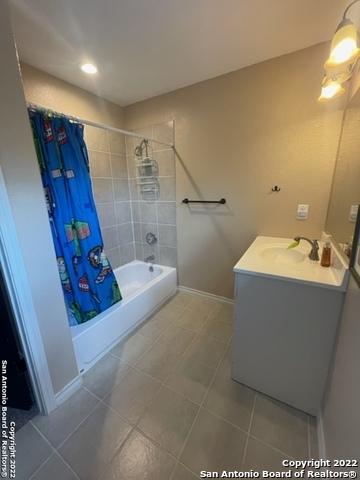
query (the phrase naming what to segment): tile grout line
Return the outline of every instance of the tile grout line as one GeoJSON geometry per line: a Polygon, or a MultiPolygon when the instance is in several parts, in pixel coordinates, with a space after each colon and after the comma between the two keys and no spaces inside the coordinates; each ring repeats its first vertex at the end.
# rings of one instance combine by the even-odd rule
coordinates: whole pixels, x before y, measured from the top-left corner
{"type": "MultiPolygon", "coordinates": [[[[145,437],[149,441],[163,452],[175,460],[175,467],[178,460],[176,456],[170,452],[165,449],[162,445],[155,440],[150,437],[138,427],[138,423],[143,414],[140,416],[139,420],[135,423],[131,422],[110,405],[105,403],[104,399],[96,396],[99,400],[99,403],[101,403],[110,410],[117,416],[131,427],[131,429],[123,442],[119,448],[118,452],[124,447],[125,443],[133,431],[135,431],[145,437]]],[[[158,380],[159,384],[160,384],[158,389],[149,403],[151,403],[156,396],[158,392],[162,386],[161,382],[158,380]]],[[[155,378],[148,375],[148,376],[154,379],[155,378]]],[[[139,371],[143,374],[144,372],[139,371]]]]}
{"type": "Polygon", "coordinates": [[[262,439],[251,434],[250,433],[249,438],[251,438],[273,450],[279,453],[285,457],[290,459],[292,460],[296,460],[296,458],[289,454],[281,450],[275,446],[269,443],[268,443],[262,439]]]}
{"type": "Polygon", "coordinates": [[[83,386],[81,388],[85,390],[98,401],[95,405],[88,413],[78,425],[60,442],[59,445],[52,447],[56,450],[57,450],[62,447],[65,443],[79,428],[94,412],[99,405],[99,398],[90,391],[83,386]]]}
{"type": "Polygon", "coordinates": [[[256,401],[258,393],[256,391],[254,398],[252,409],[250,417],[249,425],[248,429],[245,443],[244,448],[241,464],[241,467],[243,470],[244,466],[247,453],[248,446],[253,420],[255,409],[256,401]]]}
{"type": "MultiPolygon", "coordinates": [[[[170,386],[166,384],[168,379],[176,369],[186,355],[187,350],[202,336],[201,333],[206,327],[206,322],[203,327],[198,331],[182,355],[179,361],[171,372],[164,381],[162,381],[148,373],[143,371],[137,367],[131,366],[136,370],[144,374],[144,373],[154,379],[161,382],[161,387],[164,387],[188,401],[194,404],[199,408],[197,416],[202,408],[224,422],[239,430],[247,435],[246,446],[250,438],[255,439],[269,448],[276,451],[287,458],[294,458],[290,455],[282,451],[276,447],[250,434],[251,427],[255,408],[256,399],[259,392],[255,392],[254,400],[249,427],[247,431],[223,417],[203,406],[207,396],[213,384],[218,370],[228,351],[232,341],[232,337],[228,340],[223,354],[214,372],[213,376],[209,385],[205,392],[201,403],[194,402],[194,401],[183,394],[176,391],[170,386]]],[[[180,457],[188,439],[187,437],[184,442],[184,446],[177,459],[177,463],[179,463],[191,471],[188,467],[179,460],[180,457]]],[[[192,300],[188,305],[185,306],[179,316],[181,316],[186,310],[191,309],[192,300]]],[[[214,309],[207,314],[207,320],[217,311],[214,309]]],[[[155,442],[144,433],[136,424],[136,429],[146,436],[150,440],[155,442]]],[[[168,453],[161,445],[154,442],[164,451],[168,453]]],[[[215,340],[221,342],[217,337],[211,337],[215,340]]],[[[243,462],[244,461],[246,449],[244,448],[243,462]]],[[[162,333],[158,339],[159,341],[162,335],[162,333]]],[[[158,391],[153,398],[158,394],[158,391]]],[[[174,322],[176,318],[171,321],[174,322]]],[[[196,418],[194,420],[195,423],[196,418]]],[[[191,427],[192,430],[193,425],[191,427]]]]}
{"type": "MultiPolygon", "coordinates": [[[[118,454],[122,449],[131,434],[135,430],[135,425],[130,422],[120,414],[112,407],[104,402],[103,399],[94,394],[85,387],[83,387],[86,391],[98,399],[98,403],[91,413],[84,421],[92,415],[96,409],[100,404],[110,410],[126,424],[130,427],[129,433],[125,436],[123,441],[119,447],[115,454],[118,454]]],[[[70,437],[74,433],[75,433],[83,422],[79,425],[57,448],[61,448],[64,444],[70,437]]],[[[56,448],[55,451],[62,460],[73,470],[70,465],[66,462],[59,451],[56,448]]],[[[75,472],[74,472],[79,479],[81,480],[75,472]]]]}
{"type": "MultiPolygon", "coordinates": [[[[199,407],[201,403],[194,402],[193,400],[189,398],[185,395],[176,391],[172,388],[166,383],[169,379],[171,375],[175,372],[177,368],[186,357],[187,352],[198,340],[202,336],[201,331],[206,327],[206,323],[209,318],[214,312],[210,310],[206,317],[205,323],[199,330],[194,332],[195,333],[193,338],[182,354],[179,354],[179,360],[174,366],[174,367],[164,380],[162,380],[144,371],[135,365],[130,365],[139,372],[144,373],[154,379],[161,382],[162,386],[163,386],[187,400],[193,403],[199,407]]],[[[154,342],[139,358],[136,363],[140,361],[143,356],[153,347],[155,343],[161,342],[161,338],[165,332],[162,332],[158,338],[154,342]]],[[[179,318],[183,315],[185,311],[191,307],[192,299],[187,306],[183,307],[183,311],[179,313],[179,316],[171,321],[172,324],[179,318]]],[[[219,340],[215,337],[211,337],[215,340],[225,345],[224,352],[226,352],[228,348],[228,345],[231,339],[226,343],[219,340]]],[[[193,331],[190,329],[179,327],[175,325],[176,327],[185,331],[193,331]]],[[[218,365],[220,365],[223,357],[221,357],[218,365]]],[[[205,366],[210,367],[202,362],[201,363],[205,366]]],[[[206,391],[204,395],[206,395],[206,391]]]]}
{"type": "MultiPolygon", "coordinates": [[[[94,397],[97,401],[96,405],[82,421],[77,426],[55,449],[46,438],[52,449],[69,467],[73,471],[71,467],[63,458],[57,449],[61,448],[64,444],[94,412],[98,408],[100,404],[104,405],[116,414],[120,418],[131,427],[129,433],[124,440],[119,450],[120,451],[131,433],[134,430],[143,435],[151,442],[160,448],[160,450],[171,456],[175,461],[173,474],[178,463],[183,464],[178,460],[182,452],[181,451],[178,458],[151,438],[137,426],[147,409],[145,405],[145,410],[135,424],[131,422],[121,415],[113,408],[104,401],[105,397],[101,398],[92,392],[85,386],[81,387],[94,397]]],[[[215,377],[218,369],[228,349],[231,339],[227,343],[222,356],[215,370],[211,381],[203,397],[201,404],[194,402],[185,396],[173,390],[165,383],[181,362],[185,356],[186,352],[201,335],[202,328],[195,333],[194,337],[184,351],[180,356],[179,360],[166,378],[162,381],[133,365],[124,362],[125,365],[159,382],[159,387],[153,397],[149,404],[152,402],[162,387],[167,388],[183,398],[194,404],[198,409],[197,416],[215,377]]],[[[170,321],[169,326],[188,309],[191,308],[191,304],[194,299],[191,299],[187,305],[183,306],[180,312],[170,321]]],[[[137,362],[156,344],[160,342],[164,332],[162,332],[150,345],[139,358],[137,362]]],[[[213,313],[215,309],[211,309],[207,315],[207,321],[213,313]]],[[[109,352],[111,356],[122,360],[114,354],[109,352]]],[[[189,467],[182,465],[190,471],[189,467]]],[[[185,331],[190,329],[181,329],[185,331]]],[[[50,457],[45,462],[53,455],[51,453],[50,457]]],[[[110,391],[106,396],[112,392],[110,391]]]]}
{"type": "MultiPolygon", "coordinates": [[[[172,477],[176,469],[177,464],[180,463],[179,459],[183,449],[181,449],[179,455],[177,456],[168,451],[160,444],[145,433],[138,425],[150,405],[159,393],[162,388],[166,388],[195,405],[199,409],[194,419],[195,420],[202,405],[194,402],[182,394],[176,392],[166,384],[166,382],[184,358],[187,351],[198,337],[202,337],[200,333],[202,329],[200,331],[195,333],[194,337],[184,351],[180,356],[179,360],[169,374],[164,380],[160,380],[148,373],[143,371],[134,365],[127,364],[128,366],[141,373],[159,382],[159,387],[149,403],[145,407],[143,412],[135,424],[131,423],[103,400],[105,399],[99,399],[101,403],[102,403],[113,411],[127,423],[131,425],[133,429],[142,435],[164,452],[175,460],[174,467],[170,477],[172,477]]],[[[164,332],[162,332],[142,355],[138,358],[137,362],[156,344],[160,342],[164,332]]],[[[231,340],[231,338],[227,343],[224,350],[224,354],[219,361],[218,365],[214,371],[213,377],[215,377],[217,371],[226,353],[231,340]]],[[[169,326],[178,318],[190,307],[193,300],[192,298],[188,305],[183,306],[182,311],[178,314],[177,318],[172,319],[169,326]]],[[[209,386],[204,395],[201,403],[203,403],[209,389],[210,389],[212,382],[210,382],[209,386]]],[[[211,309],[207,315],[207,319],[214,313],[214,309],[211,309]]],[[[185,467],[194,474],[189,468],[183,465],[185,467]]],[[[115,354],[110,354],[117,358],[115,354]]],[[[186,331],[190,329],[182,329],[186,331]]],[[[185,442],[186,444],[187,439],[186,437],[185,442]]],[[[125,442],[121,445],[123,446],[125,442]]]]}
{"type": "Polygon", "coordinates": [[[37,432],[37,433],[41,435],[42,439],[45,440],[45,441],[50,448],[51,450],[51,452],[47,458],[33,471],[29,478],[30,478],[30,480],[41,470],[44,465],[48,463],[49,460],[53,457],[55,453],[55,449],[50,443],[46,437],[45,438],[32,422],[32,420],[29,421],[29,422],[32,426],[37,432]]]}
{"type": "MultiPolygon", "coordinates": [[[[130,422],[113,408],[105,402],[105,398],[114,390],[112,390],[103,398],[98,397],[84,386],[82,387],[99,401],[87,416],[66,438],[57,448],[53,447],[43,434],[39,432],[41,436],[45,438],[53,451],[50,455],[33,473],[31,478],[47,463],[54,454],[57,454],[78,478],[78,476],[67,463],[56,449],[61,447],[68,439],[96,409],[100,403],[108,408],[129,425],[131,428],[121,445],[117,453],[121,451],[126,442],[133,431],[138,432],[146,438],[174,460],[174,465],[169,478],[172,479],[179,464],[196,476],[198,475],[180,460],[181,456],[184,452],[195,423],[202,409],[209,412],[216,417],[238,429],[244,432],[242,428],[234,424],[221,416],[214,413],[204,406],[207,396],[215,381],[216,376],[222,363],[228,352],[230,347],[232,338],[227,341],[224,351],[214,371],[210,382],[204,394],[200,404],[190,399],[181,393],[177,392],[165,383],[173,373],[186,356],[188,351],[201,336],[201,332],[203,332],[209,318],[216,312],[216,307],[210,309],[207,315],[205,324],[194,336],[179,358],[171,372],[163,381],[159,379],[131,364],[124,362],[126,366],[142,374],[159,382],[159,386],[151,399],[146,406],[136,423],[130,422]],[[139,422],[145,413],[146,409],[154,400],[163,386],[183,398],[195,404],[198,409],[178,456],[176,456],[167,450],[150,437],[137,426],[139,422]]],[[[254,416],[256,401],[259,393],[255,392],[248,430],[243,454],[241,466],[243,468],[247,453],[248,443],[251,438],[279,453],[285,457],[293,459],[293,457],[251,434],[251,429],[254,416]]],[[[160,343],[161,338],[169,327],[187,311],[191,309],[194,299],[191,299],[189,303],[181,307],[181,310],[169,322],[165,330],[158,335],[152,342],[148,348],[142,353],[136,361],[137,363],[155,344],[160,343]]],[[[309,416],[307,416],[307,443],[308,451],[310,454],[310,423],[309,416]]],[[[121,360],[118,356],[109,352],[111,356],[121,360]]],[[[211,337],[215,340],[221,342],[217,337],[211,337]]],[[[190,330],[188,329],[177,326],[183,330],[190,330]]],[[[161,312],[161,309],[153,314],[161,312]]],[[[146,324],[149,319],[142,324],[146,324]]],[[[128,336],[131,337],[134,332],[128,336]]],[[[33,425],[36,430],[38,429],[33,425]]]]}
{"type": "Polygon", "coordinates": [[[307,442],[308,458],[311,459],[311,452],[310,435],[310,417],[308,414],[307,419],[307,442]]]}
{"type": "MultiPolygon", "coordinates": [[[[115,189],[114,182],[112,165],[110,149],[110,141],[107,129],[105,132],[109,151],[109,160],[111,176],[112,194],[112,202],[111,202],[113,206],[115,215],[117,215],[116,211],[115,198],[115,189]]],[[[117,248],[117,255],[119,263],[121,264],[120,243],[118,228],[116,226],[116,243],[117,243],[115,247],[117,248]]],[[[103,237],[103,233],[101,227],[100,229],[101,236],[103,237]]],[[[104,250],[105,248],[104,241],[102,237],[104,250]]]]}
{"type": "MultiPolygon", "coordinates": [[[[177,362],[172,371],[166,378],[164,381],[164,385],[167,386],[166,383],[172,374],[180,364],[185,358],[186,357],[186,353],[196,342],[201,336],[201,332],[205,327],[212,313],[211,309],[206,316],[206,317],[204,325],[196,332],[193,338],[180,356],[179,362],[177,362]]],[[[183,315],[186,310],[191,308],[191,304],[194,299],[192,299],[187,306],[186,305],[178,318],[179,318],[183,315]]],[[[189,399],[187,400],[189,400],[193,403],[197,403],[189,399]]],[[[191,329],[183,329],[188,331],[191,329]]],[[[188,397],[182,396],[186,399],[188,397]]],[[[221,361],[220,359],[219,363],[219,365],[221,361]]],[[[225,347],[226,351],[227,347],[225,347]]],[[[177,327],[180,328],[182,327],[177,327]]]]}
{"type": "MultiPolygon", "coordinates": [[[[209,412],[218,418],[238,429],[244,432],[241,428],[219,415],[204,407],[204,403],[213,384],[218,371],[229,349],[232,339],[230,338],[226,344],[224,352],[217,366],[214,371],[212,378],[200,404],[192,400],[181,393],[177,392],[165,383],[185,357],[188,350],[201,335],[200,333],[204,328],[203,326],[195,335],[183,352],[171,373],[162,381],[131,364],[124,362],[129,368],[139,372],[142,374],[159,382],[159,386],[148,404],[152,403],[154,399],[163,386],[181,397],[193,403],[199,408],[178,456],[167,451],[164,447],[148,436],[137,426],[144,413],[143,412],[136,423],[130,422],[113,408],[105,402],[105,398],[110,394],[112,390],[102,399],[84,387],[84,389],[98,400],[97,404],[89,414],[69,436],[60,444],[58,448],[69,438],[92,413],[98,407],[100,403],[108,408],[131,427],[129,432],[122,443],[117,453],[121,451],[127,440],[133,431],[138,432],[174,460],[174,466],[170,475],[170,479],[174,476],[176,469],[179,464],[187,470],[197,476],[189,467],[179,460],[185,448],[192,430],[195,422],[200,413],[201,408],[209,412]]],[[[292,459],[292,457],[270,444],[250,434],[255,407],[256,399],[258,394],[256,391],[252,410],[242,462],[243,463],[246,457],[247,444],[250,438],[253,438],[261,443],[287,457],[292,459]]],[[[188,310],[191,309],[192,299],[187,305],[183,306],[181,311],[169,322],[169,327],[188,310]]],[[[163,332],[157,337],[156,337],[149,347],[139,358],[141,358],[154,344],[158,343],[165,332],[163,332]]],[[[51,448],[64,462],[78,478],[77,474],[72,469],[62,457],[60,453],[50,444],[51,448]]],[[[50,460],[54,453],[52,453],[31,476],[35,475],[42,466],[50,460]]],[[[207,321],[213,313],[215,309],[211,309],[207,315],[207,321]]],[[[190,329],[178,327],[185,331],[190,329]]],[[[119,359],[115,354],[110,355],[119,359]]],[[[215,336],[211,338],[218,340],[215,336]]],[[[308,419],[307,417],[309,427],[309,416],[308,419]]],[[[309,442],[307,447],[310,448],[309,442]]]]}
{"type": "MultiPolygon", "coordinates": [[[[145,412],[145,410],[136,423],[131,422],[123,416],[115,409],[109,405],[101,398],[89,391],[84,387],[87,391],[97,398],[101,404],[108,408],[122,420],[130,426],[131,428],[129,432],[118,451],[119,452],[132,432],[135,431],[143,436],[163,452],[175,460],[174,472],[178,463],[180,464],[195,475],[198,474],[194,472],[179,459],[181,454],[177,457],[172,453],[164,448],[162,445],[152,438],[145,432],[139,428],[138,423],[145,412]]],[[[253,435],[249,435],[249,437],[254,439],[260,443],[288,458],[293,459],[295,458],[274,446],[253,435]]],[[[232,423],[220,416],[203,407],[201,407],[212,414],[216,417],[232,426],[243,433],[247,432],[238,426],[232,423]]],[[[162,386],[166,386],[167,385],[162,385],[160,381],[156,379],[160,384],[158,389],[149,403],[152,402],[158,393],[162,386]]],[[[59,452],[55,448],[55,452],[58,453],[62,460],[68,465],[59,452]]],[[[190,401],[192,401],[177,392],[173,392],[190,401]]],[[[42,465],[47,462],[52,455],[50,456],[42,465]]],[[[146,374],[148,376],[154,379],[156,378],[146,374]]],[[[198,407],[200,412],[200,405],[196,404],[198,407]]],[[[73,433],[79,428],[77,428],[71,433],[73,433]]],[[[61,444],[61,447],[65,441],[69,438],[69,437],[61,444]]],[[[140,369],[139,372],[144,373],[140,369]]],[[[170,476],[168,480],[172,480],[170,476]]],[[[207,392],[204,397],[205,399],[207,392]]],[[[222,359],[219,364],[220,365],[222,359]]]]}
{"type": "MultiPolygon", "coordinates": [[[[162,333],[154,339],[147,349],[145,349],[143,353],[140,355],[136,361],[137,364],[147,352],[148,353],[153,346],[158,343],[163,333],[162,333]]],[[[112,353],[113,348],[109,353],[112,356],[116,358],[121,361],[121,358],[119,357],[114,353],[112,353]]],[[[152,317],[152,316],[146,320],[140,325],[138,330],[148,322],[152,317]]],[[[125,362],[122,362],[133,367],[133,369],[136,364],[132,365],[125,362]]],[[[155,315],[161,311],[161,308],[159,311],[154,313],[154,315],[155,315]]],[[[134,331],[133,334],[138,333],[138,331],[134,331]]],[[[144,334],[143,336],[152,340],[150,337],[146,337],[144,334]]],[[[131,334],[130,333],[129,338],[133,335],[131,334]]],[[[168,327],[167,325],[166,330],[168,327]]],[[[142,371],[141,369],[138,370],[142,371]]]]}
{"type": "MultiPolygon", "coordinates": [[[[183,357],[188,349],[192,345],[194,341],[197,336],[197,333],[195,333],[194,338],[190,342],[188,346],[187,346],[182,354],[179,354],[180,359],[174,366],[171,372],[167,375],[165,379],[162,380],[144,371],[138,367],[136,365],[154,345],[161,342],[161,339],[165,332],[168,327],[170,327],[177,318],[174,318],[166,328],[164,332],[161,333],[145,352],[137,359],[136,364],[132,367],[139,371],[144,373],[154,379],[155,379],[161,383],[161,386],[167,386],[165,383],[173,372],[175,371],[177,367],[183,359],[183,357]]],[[[188,305],[182,308],[184,309],[179,313],[179,318],[184,312],[188,306],[188,305]]],[[[189,331],[188,329],[184,329],[182,330],[189,331]]],[[[180,328],[182,327],[177,327],[180,328]]],[[[196,402],[191,402],[194,403],[196,402]]]]}
{"type": "MultiPolygon", "coordinates": [[[[157,198],[154,202],[155,214],[156,221],[157,237],[156,248],[157,246],[157,256],[159,260],[159,264],[161,264],[160,255],[160,239],[159,222],[158,211],[157,200],[158,200],[157,198]]],[[[153,152],[152,153],[152,157],[154,157],[153,152]]],[[[156,177],[159,178],[159,175],[156,177]]]]}
{"type": "MultiPolygon", "coordinates": [[[[227,353],[228,348],[231,343],[231,338],[227,343],[227,345],[221,358],[216,368],[215,368],[213,376],[204,395],[200,405],[192,423],[189,430],[187,435],[181,448],[178,455],[178,459],[180,460],[184,451],[191,434],[195,424],[198,418],[204,403],[212,386],[214,383],[216,376],[221,364],[225,357],[227,353]]],[[[210,312],[209,317],[210,315],[212,312],[210,312]]]]}
{"type": "Polygon", "coordinates": [[[30,477],[30,480],[32,479],[51,458],[53,455],[57,455],[66,465],[75,476],[78,480],[81,480],[77,473],[75,472],[71,466],[61,455],[57,450],[51,443],[47,438],[30,419],[30,422],[33,427],[44,440],[50,447],[52,451],[52,454],[34,471],[30,477]]]}
{"type": "MultiPolygon", "coordinates": [[[[178,459],[177,465],[175,466],[180,465],[194,475],[195,475],[195,477],[199,478],[199,474],[190,469],[189,467],[179,460],[178,459]]],[[[169,480],[171,480],[172,477],[170,477],[169,480]]]]}
{"type": "Polygon", "coordinates": [[[135,234],[134,223],[135,223],[134,218],[133,206],[133,202],[131,198],[130,189],[130,177],[129,160],[127,154],[126,156],[127,151],[126,138],[124,139],[125,147],[125,157],[127,169],[127,177],[129,192],[129,198],[130,196],[129,202],[130,212],[133,241],[133,256],[135,260],[136,258],[135,234]]]}
{"type": "MultiPolygon", "coordinates": [[[[105,403],[104,399],[95,394],[85,386],[83,384],[82,389],[84,390],[97,400],[96,404],[94,406],[77,426],[55,447],[45,435],[39,429],[33,422],[31,419],[30,422],[33,427],[50,447],[51,451],[50,455],[43,461],[35,471],[31,474],[31,478],[38,473],[43,466],[48,462],[53,455],[57,455],[67,466],[78,479],[80,478],[68,463],[62,456],[59,450],[65,443],[82,425],[94,412],[98,408],[100,404],[109,408],[120,418],[131,427],[131,428],[128,434],[125,438],[119,450],[122,448],[129,436],[134,429],[144,434],[141,430],[137,428],[137,424],[130,423],[127,419],[122,416],[114,409],[109,405],[105,403]]],[[[159,387],[153,398],[154,398],[160,389],[164,386],[166,386],[165,383],[156,379],[159,383],[159,387]]],[[[160,340],[162,333],[152,343],[146,351],[147,351],[160,340]]],[[[135,368],[137,370],[146,375],[152,378],[156,378],[144,372],[139,369],[135,368]]],[[[190,304],[185,306],[179,314],[179,317],[190,304]]],[[[176,467],[178,459],[174,456],[175,462],[174,471],[176,467]]],[[[161,450],[169,454],[160,444],[159,446],[161,450]]],[[[130,368],[134,368],[131,364],[124,364],[130,368]]],[[[110,355],[118,359],[120,358],[113,354],[112,354],[110,355]]],[[[191,341],[189,345],[185,350],[184,353],[192,343],[191,341]]],[[[148,439],[154,443],[154,441],[150,438],[148,439]]],[[[112,392],[110,391],[106,396],[112,392]]],[[[170,324],[175,320],[173,319],[170,324]]],[[[197,334],[193,337],[196,338],[197,334]]],[[[187,397],[180,395],[184,398],[187,397]]],[[[209,316],[212,312],[209,312],[209,316]]]]}

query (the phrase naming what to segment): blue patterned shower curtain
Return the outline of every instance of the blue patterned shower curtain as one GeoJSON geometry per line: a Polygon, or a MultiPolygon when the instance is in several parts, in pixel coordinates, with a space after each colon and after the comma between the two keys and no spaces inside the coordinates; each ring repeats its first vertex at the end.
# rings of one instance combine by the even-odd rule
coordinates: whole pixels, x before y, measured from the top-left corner
{"type": "Polygon", "coordinates": [[[103,248],[103,243],[92,191],[87,150],[83,136],[84,125],[72,122],[65,117],[51,115],[30,109],[29,112],[45,195],[60,277],[69,314],[70,324],[79,324],[87,321],[122,299],[117,282],[103,248]]]}

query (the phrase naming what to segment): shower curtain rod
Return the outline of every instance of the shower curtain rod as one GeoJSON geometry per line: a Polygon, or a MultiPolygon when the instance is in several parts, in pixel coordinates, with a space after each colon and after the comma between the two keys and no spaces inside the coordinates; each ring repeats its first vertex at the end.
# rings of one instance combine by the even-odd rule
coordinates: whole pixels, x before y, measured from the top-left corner
{"type": "Polygon", "coordinates": [[[72,121],[83,124],[119,133],[143,139],[173,148],[174,148],[174,144],[159,141],[150,137],[144,136],[137,133],[114,127],[109,126],[104,124],[87,120],[60,112],[54,110],[38,104],[27,102],[27,106],[31,109],[38,110],[46,112],[50,112],[56,115],[63,116],[67,118],[72,121]]]}

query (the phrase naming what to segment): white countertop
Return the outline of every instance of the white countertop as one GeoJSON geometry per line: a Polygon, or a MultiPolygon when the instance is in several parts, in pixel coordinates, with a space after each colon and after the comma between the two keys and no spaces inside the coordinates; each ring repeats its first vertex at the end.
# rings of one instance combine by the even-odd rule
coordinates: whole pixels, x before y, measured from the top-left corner
{"type": "MultiPolygon", "coordinates": [[[[338,256],[336,250],[332,247],[332,266],[327,268],[320,265],[320,261],[313,261],[308,258],[311,248],[309,243],[305,241],[301,240],[299,246],[289,250],[287,248],[294,240],[289,238],[258,236],[237,263],[234,268],[234,272],[273,277],[330,288],[334,288],[340,290],[345,290],[347,285],[348,271],[347,267],[343,260],[338,256]]],[[[320,248],[319,253],[320,259],[323,244],[319,242],[320,248]]]]}

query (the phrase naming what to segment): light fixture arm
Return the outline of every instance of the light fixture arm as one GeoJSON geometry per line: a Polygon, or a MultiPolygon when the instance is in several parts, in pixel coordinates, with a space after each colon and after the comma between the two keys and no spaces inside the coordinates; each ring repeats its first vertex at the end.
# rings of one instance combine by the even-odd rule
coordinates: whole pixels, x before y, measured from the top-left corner
{"type": "Polygon", "coordinates": [[[353,0],[346,8],[343,15],[343,20],[346,20],[347,16],[346,18],[348,12],[350,9],[354,4],[359,2],[360,0],[353,0]]]}

